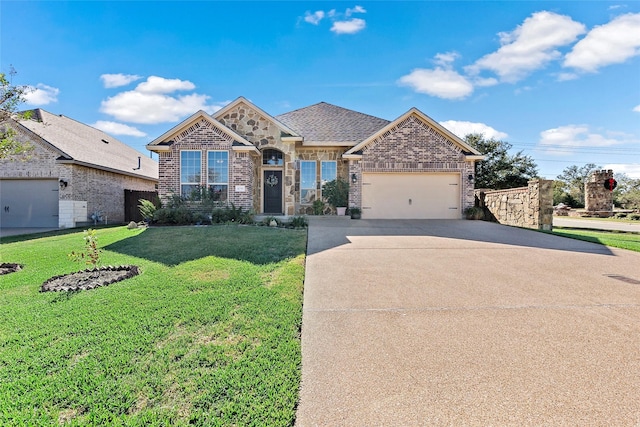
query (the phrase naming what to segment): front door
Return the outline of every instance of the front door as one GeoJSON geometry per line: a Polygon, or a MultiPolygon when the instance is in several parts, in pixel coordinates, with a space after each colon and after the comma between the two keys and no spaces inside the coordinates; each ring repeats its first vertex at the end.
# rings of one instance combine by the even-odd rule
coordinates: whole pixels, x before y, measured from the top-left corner
{"type": "Polygon", "coordinates": [[[282,204],[282,170],[267,170],[263,172],[263,183],[264,205],[264,213],[279,214],[283,213],[282,204]]]}

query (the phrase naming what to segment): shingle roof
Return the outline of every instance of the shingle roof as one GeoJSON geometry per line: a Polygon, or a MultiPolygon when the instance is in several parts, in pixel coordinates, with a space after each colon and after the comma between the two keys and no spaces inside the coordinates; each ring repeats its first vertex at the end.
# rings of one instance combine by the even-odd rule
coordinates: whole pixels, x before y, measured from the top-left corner
{"type": "Polygon", "coordinates": [[[68,160],[103,169],[115,171],[134,176],[158,180],[158,164],[152,159],[102,131],[64,116],[53,114],[41,109],[35,109],[30,119],[18,121],[20,124],[43,139],[64,154],[60,160],[68,160]],[[140,157],[140,169],[138,169],[138,157],[140,157]]]}
{"type": "Polygon", "coordinates": [[[323,102],[316,104],[274,117],[304,137],[304,145],[333,145],[352,146],[359,143],[391,122],[386,120],[323,102]]]}

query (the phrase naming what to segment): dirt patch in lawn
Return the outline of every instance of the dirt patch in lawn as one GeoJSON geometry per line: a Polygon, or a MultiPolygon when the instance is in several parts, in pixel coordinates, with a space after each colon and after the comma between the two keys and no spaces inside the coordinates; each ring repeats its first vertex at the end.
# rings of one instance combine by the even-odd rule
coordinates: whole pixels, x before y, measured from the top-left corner
{"type": "Polygon", "coordinates": [[[22,269],[22,265],[14,263],[3,263],[1,264],[0,265],[0,275],[8,274],[11,273],[19,271],[22,269]]]}
{"type": "Polygon", "coordinates": [[[96,269],[89,269],[77,272],[59,276],[54,276],[43,283],[41,287],[41,292],[54,291],[69,291],[88,290],[118,282],[138,275],[140,272],[138,267],[134,265],[128,266],[109,266],[96,269]]]}

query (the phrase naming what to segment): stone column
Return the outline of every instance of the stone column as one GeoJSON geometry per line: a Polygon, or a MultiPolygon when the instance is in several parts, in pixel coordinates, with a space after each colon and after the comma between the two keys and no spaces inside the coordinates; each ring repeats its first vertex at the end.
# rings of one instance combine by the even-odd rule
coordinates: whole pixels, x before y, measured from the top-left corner
{"type": "Polygon", "coordinates": [[[585,209],[589,212],[612,212],[613,206],[613,198],[612,191],[606,189],[604,185],[606,180],[613,179],[613,170],[602,170],[593,172],[589,178],[585,183],[585,209]]]}

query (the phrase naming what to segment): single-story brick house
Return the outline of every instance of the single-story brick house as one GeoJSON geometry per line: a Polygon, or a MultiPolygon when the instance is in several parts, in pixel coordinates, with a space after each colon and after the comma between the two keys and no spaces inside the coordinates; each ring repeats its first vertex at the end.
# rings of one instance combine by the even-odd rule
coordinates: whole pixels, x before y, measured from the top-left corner
{"type": "Polygon", "coordinates": [[[393,122],[323,102],[273,117],[241,96],[212,115],[199,111],[148,144],[148,149],[159,154],[159,194],[162,199],[176,193],[187,197],[194,189],[209,188],[221,201],[252,209],[258,214],[291,215],[311,213],[313,201],[322,198],[322,184],[339,177],[350,182],[349,207],[362,207],[362,218],[461,218],[463,209],[474,205],[474,184],[475,162],[484,158],[480,153],[419,110],[412,108],[393,122]]]}
{"type": "Polygon", "coordinates": [[[17,227],[36,227],[57,228],[74,227],[92,221],[92,215],[99,213],[100,220],[112,223],[125,223],[125,197],[128,192],[156,192],[158,180],[158,165],[155,161],[104,132],[65,116],[52,114],[42,109],[35,109],[29,119],[5,122],[17,132],[16,138],[34,147],[24,156],[14,156],[0,160],[0,226],[4,228],[17,227]]]}

